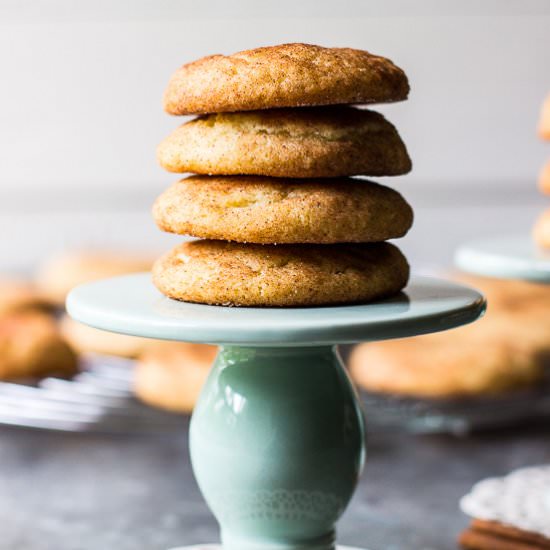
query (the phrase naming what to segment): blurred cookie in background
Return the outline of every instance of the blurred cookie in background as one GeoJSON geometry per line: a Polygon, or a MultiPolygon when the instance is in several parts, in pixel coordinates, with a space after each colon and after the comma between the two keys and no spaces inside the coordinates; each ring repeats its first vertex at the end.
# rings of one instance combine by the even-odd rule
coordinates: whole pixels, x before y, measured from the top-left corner
{"type": "Polygon", "coordinates": [[[543,167],[540,172],[538,180],[538,187],[541,192],[545,194],[550,194],[550,161],[548,161],[543,167]]]}
{"type": "Polygon", "coordinates": [[[12,312],[33,309],[46,310],[51,306],[37,290],[31,282],[26,280],[0,276],[0,315],[12,312]]]}
{"type": "Polygon", "coordinates": [[[132,358],[138,357],[142,353],[149,347],[160,341],[151,339],[110,332],[94,328],[76,321],[67,315],[64,315],[60,323],[61,332],[66,339],[75,350],[80,353],[90,352],[94,353],[132,358]]]}
{"type": "Polygon", "coordinates": [[[494,311],[512,313],[517,311],[533,314],[540,309],[545,311],[550,309],[550,286],[516,279],[503,279],[471,275],[459,272],[455,272],[446,276],[458,282],[481,290],[485,296],[489,305],[484,320],[494,311]]]}
{"type": "Polygon", "coordinates": [[[202,344],[175,342],[162,342],[146,350],[136,363],[134,383],[134,390],[137,397],[149,405],[170,411],[188,413],[192,411],[217,354],[217,346],[202,344]]]}
{"type": "Polygon", "coordinates": [[[517,347],[495,331],[491,334],[479,326],[478,330],[455,329],[449,332],[370,344],[363,344],[354,349],[350,358],[351,375],[359,385],[368,391],[428,398],[441,398],[499,393],[532,384],[541,378],[542,372],[533,353],[517,347]]]}
{"type": "Polygon", "coordinates": [[[486,316],[474,324],[444,332],[410,338],[362,344],[353,349],[350,359],[350,368],[352,376],[358,384],[367,391],[422,398],[450,398],[500,394],[535,385],[545,378],[547,358],[550,348],[550,287],[526,282],[498,280],[471,276],[457,276],[458,280],[480,289],[487,297],[489,306],[486,316]]]}
{"type": "MultiPolygon", "coordinates": [[[[547,209],[538,217],[532,230],[532,236],[536,244],[540,247],[546,249],[550,248],[550,209],[547,209]]],[[[550,95],[548,95],[543,105],[539,122],[539,136],[543,139],[550,140],[550,95]]],[[[545,194],[550,194],[550,160],[542,167],[538,181],[538,187],[541,192],[545,194]]]]}
{"type": "Polygon", "coordinates": [[[104,278],[136,272],[149,271],[154,259],[147,256],[143,256],[122,251],[88,251],[72,252],[53,257],[39,269],[36,278],[36,284],[38,289],[46,299],[50,300],[53,304],[63,307],[68,292],[80,284],[104,278]]]}
{"type": "Polygon", "coordinates": [[[0,316],[0,380],[15,380],[29,378],[39,378],[52,375],[67,376],[75,374],[77,370],[77,356],[60,334],[56,323],[53,317],[37,311],[17,311],[0,316]]]}
{"type": "Polygon", "coordinates": [[[533,238],[538,246],[542,248],[550,248],[550,209],[547,209],[540,215],[535,224],[533,228],[533,238]]]}
{"type": "Polygon", "coordinates": [[[546,140],[550,140],[550,95],[548,95],[543,105],[540,117],[538,131],[540,137],[546,140]]]}

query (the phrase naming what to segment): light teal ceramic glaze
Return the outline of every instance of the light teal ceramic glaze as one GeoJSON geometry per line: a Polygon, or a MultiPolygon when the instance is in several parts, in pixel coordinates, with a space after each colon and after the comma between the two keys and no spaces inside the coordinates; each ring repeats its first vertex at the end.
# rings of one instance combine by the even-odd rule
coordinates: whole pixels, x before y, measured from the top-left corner
{"type": "Polygon", "coordinates": [[[404,292],[393,298],[369,304],[333,307],[297,308],[243,308],[212,306],[180,302],[166,298],[152,285],[149,273],[117,277],[80,286],[71,292],[67,301],[67,311],[77,320],[104,330],[146,337],[183,341],[262,346],[318,346],[402,337],[449,329],[474,321],[483,311],[485,306],[483,298],[478,292],[466,286],[434,278],[414,277],[404,292]]]}
{"type": "Polygon", "coordinates": [[[287,348],[251,348],[230,346],[222,348],[193,415],[190,438],[193,467],[202,493],[220,523],[224,550],[288,549],[327,550],[334,549],[334,525],[352,497],[364,460],[364,436],[363,423],[354,390],[341,364],[331,347],[287,348]]]}
{"type": "Polygon", "coordinates": [[[550,253],[540,249],[534,242],[530,236],[502,236],[504,237],[481,240],[468,243],[460,247],[455,256],[455,263],[462,270],[480,275],[500,278],[529,280],[535,282],[550,283],[550,253]]]}
{"type": "Polygon", "coordinates": [[[429,278],[414,278],[403,294],[391,299],[366,305],[287,309],[218,307],[178,302],[165,298],[152,285],[148,274],[118,277],[81,286],[69,294],[67,309],[75,319],[101,329],[146,337],[221,344],[222,348],[199,400],[191,424],[191,456],[196,476],[207,501],[221,524],[223,550],[334,550],[334,525],[351,498],[364,460],[364,429],[356,395],[333,349],[333,344],[409,336],[448,329],[473,321],[483,313],[486,303],[478,292],[462,285],[429,278]]]}

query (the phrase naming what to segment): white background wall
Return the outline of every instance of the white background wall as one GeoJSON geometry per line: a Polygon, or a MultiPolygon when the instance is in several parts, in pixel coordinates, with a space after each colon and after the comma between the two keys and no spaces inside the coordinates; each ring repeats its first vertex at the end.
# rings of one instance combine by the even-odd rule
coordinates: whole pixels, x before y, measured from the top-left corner
{"type": "MultiPolygon", "coordinates": [[[[550,2],[543,0],[402,0],[350,1],[280,0],[273,2],[252,1],[116,0],[0,0],[0,212],[5,214],[0,226],[13,240],[13,215],[26,238],[36,214],[85,208],[90,205],[144,208],[153,197],[176,178],[157,167],[154,151],[158,142],[181,121],[162,113],[161,96],[170,74],[181,64],[206,54],[231,52],[261,45],[295,41],[363,48],[390,57],[407,71],[413,88],[409,101],[381,108],[397,126],[409,147],[415,168],[409,176],[385,180],[405,192],[419,186],[437,194],[451,188],[468,195],[474,208],[504,200],[516,204],[532,201],[535,176],[550,150],[536,140],[535,131],[540,103],[550,88],[550,2]],[[15,214],[21,210],[27,213],[28,219],[15,214]],[[495,190],[482,194],[482,187],[495,190]]],[[[15,249],[4,242],[3,256],[15,249]]],[[[44,226],[55,221],[46,215],[44,226]]],[[[455,223],[469,223],[464,217],[455,223]]]]}
{"type": "Polygon", "coordinates": [[[409,73],[412,89],[410,101],[382,109],[398,126],[409,146],[416,167],[408,180],[438,184],[446,181],[529,180],[538,169],[543,154],[533,134],[540,102],[550,88],[550,2],[511,1],[471,2],[442,0],[430,2],[354,1],[210,2],[115,0],[109,1],[26,1],[0,2],[0,80],[0,181],[5,185],[40,187],[44,185],[146,185],[167,180],[154,161],[155,144],[180,121],[163,113],[159,102],[169,75],[181,64],[203,55],[289,41],[300,41],[362,48],[391,57],[409,73]]]}

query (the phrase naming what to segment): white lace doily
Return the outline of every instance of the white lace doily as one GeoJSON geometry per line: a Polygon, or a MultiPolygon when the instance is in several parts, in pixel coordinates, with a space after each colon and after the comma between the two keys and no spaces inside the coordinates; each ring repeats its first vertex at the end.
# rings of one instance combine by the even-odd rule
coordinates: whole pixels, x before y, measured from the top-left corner
{"type": "Polygon", "coordinates": [[[461,499],[460,506],[463,512],[473,518],[503,523],[523,530],[541,534],[546,537],[550,538],[550,464],[519,469],[512,472],[506,476],[498,478],[489,478],[476,483],[471,491],[461,499]]]}

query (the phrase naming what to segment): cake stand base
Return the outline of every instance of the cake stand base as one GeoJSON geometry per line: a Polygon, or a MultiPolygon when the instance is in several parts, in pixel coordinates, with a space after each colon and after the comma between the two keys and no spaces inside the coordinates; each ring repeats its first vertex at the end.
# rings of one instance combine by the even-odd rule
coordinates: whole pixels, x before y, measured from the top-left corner
{"type": "Polygon", "coordinates": [[[477,319],[486,306],[480,293],[461,285],[433,279],[413,278],[404,293],[376,303],[316,308],[230,308],[178,302],[164,297],[152,286],[149,274],[138,274],[89,283],[70,292],[66,309],[76,319],[100,329],[133,335],[180,341],[203,342],[222,346],[193,414],[190,429],[190,457],[200,490],[220,524],[222,545],[189,545],[186,550],[356,550],[335,545],[335,525],[352,497],[364,460],[364,425],[355,391],[335,351],[335,344],[410,336],[453,328],[477,319]]]}

